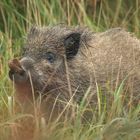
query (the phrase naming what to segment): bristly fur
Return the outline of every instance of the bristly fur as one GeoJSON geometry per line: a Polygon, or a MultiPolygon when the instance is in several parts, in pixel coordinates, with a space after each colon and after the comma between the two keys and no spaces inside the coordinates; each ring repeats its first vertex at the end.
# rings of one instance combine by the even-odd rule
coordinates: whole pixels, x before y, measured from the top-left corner
{"type": "MultiPolygon", "coordinates": [[[[59,26],[49,27],[33,27],[28,35],[27,40],[25,47],[24,57],[29,58],[33,60],[32,66],[29,70],[27,67],[28,63],[27,59],[21,59],[21,64],[26,71],[30,71],[33,84],[35,92],[39,93],[47,98],[48,96],[52,99],[57,99],[68,102],[73,96],[74,103],[80,103],[89,87],[90,87],[89,95],[86,101],[91,105],[97,104],[97,87],[98,87],[108,102],[113,96],[113,95],[123,81],[123,88],[120,93],[122,98],[128,105],[130,101],[136,104],[140,97],[139,91],[140,81],[140,41],[129,33],[124,30],[120,28],[114,28],[102,33],[95,33],[91,31],[87,28],[77,27],[71,27],[60,25],[59,26]],[[64,41],[70,37],[71,37],[68,46],[77,47],[72,45],[78,44],[78,52],[72,53],[74,55],[71,60],[67,55],[72,54],[70,53],[66,53],[66,47],[64,41]],[[54,62],[49,62],[47,54],[53,54],[55,58],[54,62]],[[80,38],[74,39],[75,36],[70,36],[72,34],[76,34],[76,33],[80,34],[80,38]],[[128,99],[123,99],[123,95],[128,94],[128,99]],[[75,41],[80,41],[76,44],[75,41]]],[[[71,51],[75,51],[75,49],[70,49],[71,51]]]]}

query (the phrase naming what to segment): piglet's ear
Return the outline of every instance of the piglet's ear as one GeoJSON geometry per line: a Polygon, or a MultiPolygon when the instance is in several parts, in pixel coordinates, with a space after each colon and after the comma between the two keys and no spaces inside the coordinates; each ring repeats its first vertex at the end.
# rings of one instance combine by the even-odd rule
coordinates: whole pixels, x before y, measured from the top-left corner
{"type": "Polygon", "coordinates": [[[65,38],[64,42],[64,46],[66,50],[66,55],[67,59],[70,59],[74,57],[78,52],[78,51],[80,44],[80,35],[81,37],[80,33],[73,33],[69,35],[65,38]]]}

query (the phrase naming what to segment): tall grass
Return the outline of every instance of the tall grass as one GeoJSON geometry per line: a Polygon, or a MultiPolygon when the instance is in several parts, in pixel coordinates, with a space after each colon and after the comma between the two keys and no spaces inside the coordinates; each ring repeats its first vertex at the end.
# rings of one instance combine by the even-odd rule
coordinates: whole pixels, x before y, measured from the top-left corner
{"type": "MultiPolygon", "coordinates": [[[[83,124],[80,116],[84,110],[85,105],[83,100],[80,106],[76,107],[78,114],[73,122],[67,121],[62,123],[58,122],[48,125],[45,124],[44,117],[40,118],[36,115],[24,114],[17,114],[13,107],[15,103],[13,98],[14,92],[13,84],[12,86],[8,77],[8,69],[7,64],[8,60],[15,56],[20,58],[20,50],[23,43],[26,38],[26,34],[32,25],[53,25],[63,23],[70,25],[81,25],[88,26],[94,31],[103,31],[109,28],[115,27],[117,26],[125,28],[130,31],[134,32],[139,38],[140,34],[140,0],[113,0],[115,1],[107,0],[100,0],[99,2],[95,0],[86,0],[88,1],[80,0],[29,0],[1,0],[0,3],[0,140],[18,139],[18,129],[22,127],[19,122],[23,120],[29,120],[29,122],[35,124],[34,131],[34,139],[47,140],[63,140],[61,139],[70,140],[138,140],[140,136],[140,119],[139,121],[140,106],[133,108],[130,107],[126,112],[123,107],[123,103],[121,99],[121,91],[123,84],[119,86],[114,94],[114,98],[111,103],[111,107],[107,107],[106,102],[102,98],[102,94],[97,84],[98,102],[98,106],[94,109],[93,114],[93,120],[89,123],[83,124]]],[[[88,88],[86,95],[88,95],[88,88]]]]}

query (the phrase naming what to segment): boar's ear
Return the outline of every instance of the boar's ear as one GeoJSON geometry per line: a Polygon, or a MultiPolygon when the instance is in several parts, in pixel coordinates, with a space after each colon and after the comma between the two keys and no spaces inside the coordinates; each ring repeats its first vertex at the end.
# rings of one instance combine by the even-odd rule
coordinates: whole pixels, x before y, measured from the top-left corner
{"type": "Polygon", "coordinates": [[[78,51],[80,44],[80,33],[73,33],[69,35],[65,38],[64,42],[64,46],[66,50],[66,55],[67,59],[70,59],[74,57],[78,52],[78,51]]]}

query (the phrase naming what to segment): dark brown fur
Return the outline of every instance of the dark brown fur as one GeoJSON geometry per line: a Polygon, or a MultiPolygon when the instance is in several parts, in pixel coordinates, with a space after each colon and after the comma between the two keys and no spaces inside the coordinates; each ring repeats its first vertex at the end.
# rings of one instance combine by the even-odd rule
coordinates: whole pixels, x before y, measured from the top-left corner
{"type": "Polygon", "coordinates": [[[98,101],[97,98],[97,88],[99,88],[104,96],[107,100],[111,100],[116,90],[120,85],[123,81],[124,86],[121,92],[121,97],[128,97],[128,100],[126,100],[126,104],[132,103],[134,100],[136,105],[139,100],[140,96],[139,92],[140,80],[140,41],[135,37],[129,33],[119,28],[114,28],[102,33],[94,33],[90,31],[86,28],[76,27],[55,26],[53,27],[42,27],[44,28],[33,27],[28,35],[24,53],[23,52],[23,57],[20,61],[21,66],[25,72],[28,76],[27,80],[18,82],[18,78],[15,78],[15,84],[18,91],[18,96],[22,95],[22,100],[25,94],[32,100],[32,94],[31,85],[33,85],[33,89],[35,93],[35,97],[41,95],[46,104],[45,109],[52,108],[57,98],[61,103],[55,107],[58,113],[60,108],[61,111],[61,105],[67,105],[63,102],[69,102],[72,97],[75,104],[79,104],[85,95],[85,94],[89,89],[89,93],[86,101],[91,105],[96,105],[98,101]],[[46,54],[48,52],[55,54],[55,59],[52,63],[47,60],[50,59],[46,54]],[[76,52],[71,52],[71,45],[73,48],[73,44],[75,45],[72,51],[76,52]],[[24,82],[23,87],[19,85],[24,82]],[[50,101],[46,101],[48,97],[50,101]],[[75,49],[77,46],[78,52],[75,49]],[[26,85],[28,82],[28,86],[26,85]]]}

